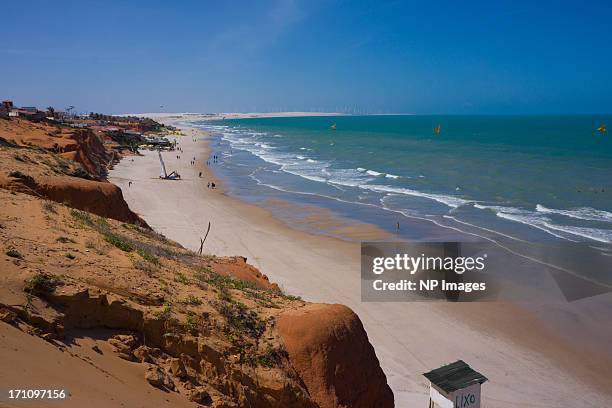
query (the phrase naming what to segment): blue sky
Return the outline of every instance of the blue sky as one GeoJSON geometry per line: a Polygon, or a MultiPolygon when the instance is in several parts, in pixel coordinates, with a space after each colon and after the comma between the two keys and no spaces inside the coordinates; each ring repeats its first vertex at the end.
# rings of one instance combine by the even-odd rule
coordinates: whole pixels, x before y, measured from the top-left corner
{"type": "Polygon", "coordinates": [[[440,1],[436,2],[285,0],[234,2],[176,1],[36,1],[3,3],[0,15],[0,98],[11,98],[20,105],[59,106],[75,105],[78,110],[116,113],[161,111],[192,111],[196,112],[241,111],[313,110],[371,113],[456,113],[460,114],[553,113],[612,113],[612,1],[440,1]]]}

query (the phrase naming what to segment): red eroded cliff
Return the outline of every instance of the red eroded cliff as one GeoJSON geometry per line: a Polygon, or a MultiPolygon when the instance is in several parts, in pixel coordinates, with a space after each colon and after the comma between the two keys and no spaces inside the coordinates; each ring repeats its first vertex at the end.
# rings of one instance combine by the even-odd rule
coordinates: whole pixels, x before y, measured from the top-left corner
{"type": "Polygon", "coordinates": [[[0,187],[8,190],[21,192],[61,203],[105,217],[125,222],[147,226],[146,222],[130,210],[124,199],[120,188],[111,183],[66,176],[39,176],[35,178],[29,176],[23,177],[7,176],[0,174],[0,187]]]}
{"type": "Polygon", "coordinates": [[[75,161],[81,164],[86,171],[95,177],[104,177],[106,174],[106,166],[110,161],[112,156],[106,150],[99,137],[90,130],[81,130],[73,133],[68,137],[76,143],[68,144],[64,149],[62,155],[75,161]]]}
{"type": "Polygon", "coordinates": [[[386,377],[380,366],[374,350],[358,316],[346,306],[337,304],[310,304],[300,309],[285,312],[279,317],[277,326],[286,348],[291,364],[303,381],[311,397],[322,408],[350,407],[355,408],[394,407],[394,399],[392,391],[387,384],[386,377]]]}
{"type": "Polygon", "coordinates": [[[0,120],[0,137],[12,141],[21,146],[35,146],[63,156],[81,164],[91,177],[98,178],[105,177],[106,167],[113,156],[105,148],[100,137],[89,129],[75,129],[43,123],[35,123],[24,120],[0,120]]]}
{"type": "Polygon", "coordinates": [[[107,165],[112,156],[106,149],[100,138],[89,129],[75,129],[43,123],[35,123],[23,120],[1,120],[0,125],[0,137],[11,144],[0,149],[0,188],[22,192],[61,203],[102,216],[133,224],[148,225],[130,209],[124,199],[120,188],[104,180],[107,165]]]}

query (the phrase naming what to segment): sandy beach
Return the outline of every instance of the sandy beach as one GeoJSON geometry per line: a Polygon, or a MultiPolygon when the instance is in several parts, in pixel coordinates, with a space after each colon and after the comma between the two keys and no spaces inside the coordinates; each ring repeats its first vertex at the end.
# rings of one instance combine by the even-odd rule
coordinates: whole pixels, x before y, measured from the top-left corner
{"type": "MultiPolygon", "coordinates": [[[[243,255],[285,291],[310,301],[345,304],[354,310],[362,320],[395,396],[396,407],[425,407],[428,400],[427,382],[421,373],[461,358],[490,379],[483,387],[483,407],[597,407],[612,406],[612,379],[610,375],[610,357],[596,349],[585,350],[553,330],[544,326],[537,316],[515,305],[501,304],[365,303],[360,300],[359,247],[357,243],[295,230],[272,217],[268,211],[227,196],[205,160],[210,155],[206,133],[183,126],[184,135],[178,139],[182,152],[163,152],[167,171],[179,171],[182,180],[161,180],[157,151],[143,151],[141,156],[126,156],[110,173],[110,180],[121,188],[128,205],[157,231],[191,249],[197,249],[210,221],[211,229],[204,247],[205,252],[217,255],[243,255]],[[206,188],[209,181],[219,184],[217,189],[206,188]],[[195,157],[195,166],[189,163],[195,157]]],[[[342,233],[357,240],[367,237],[381,238],[386,233],[373,226],[364,225],[357,230],[345,228],[342,233]]],[[[170,123],[184,116],[167,114],[155,118],[170,123]]]]}

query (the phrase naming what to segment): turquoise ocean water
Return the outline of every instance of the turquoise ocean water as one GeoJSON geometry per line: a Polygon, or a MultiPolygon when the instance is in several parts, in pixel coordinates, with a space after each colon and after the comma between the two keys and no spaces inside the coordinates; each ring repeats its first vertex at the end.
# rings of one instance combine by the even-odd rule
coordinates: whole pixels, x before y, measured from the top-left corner
{"type": "Polygon", "coordinates": [[[330,209],[344,217],[375,224],[395,234],[398,221],[402,227],[399,234],[407,238],[426,239],[467,233],[491,237],[508,237],[536,241],[560,240],[612,243],[612,135],[595,130],[603,123],[612,123],[612,116],[420,116],[396,115],[242,119],[190,123],[211,131],[214,137],[213,151],[222,158],[214,170],[225,179],[229,194],[263,204],[267,198],[277,197],[301,204],[307,203],[330,209]],[[436,125],[441,127],[439,135],[432,132],[436,125]]]}

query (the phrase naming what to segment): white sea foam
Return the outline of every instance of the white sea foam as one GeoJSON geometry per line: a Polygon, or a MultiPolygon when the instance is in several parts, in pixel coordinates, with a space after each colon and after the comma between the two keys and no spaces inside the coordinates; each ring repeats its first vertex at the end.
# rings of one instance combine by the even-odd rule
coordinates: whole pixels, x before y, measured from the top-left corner
{"type": "Polygon", "coordinates": [[[562,215],[567,217],[584,220],[588,220],[606,222],[612,222],[612,213],[607,211],[594,209],[589,207],[584,207],[565,210],[559,209],[551,209],[537,203],[536,207],[536,211],[541,213],[562,215]]]}
{"type": "MultiPolygon", "coordinates": [[[[330,184],[331,185],[356,187],[367,182],[372,179],[358,171],[351,169],[335,169],[331,168],[331,163],[312,159],[302,155],[296,155],[282,152],[271,144],[262,142],[259,138],[260,134],[253,132],[234,133],[228,132],[223,132],[223,138],[227,140],[234,148],[245,150],[265,161],[279,166],[281,171],[301,177],[308,180],[330,184]]],[[[304,147],[299,150],[310,150],[304,147]]]]}
{"type": "Polygon", "coordinates": [[[397,179],[401,177],[396,175],[366,169],[358,166],[357,171],[364,173],[366,173],[372,176],[378,177],[379,176],[384,176],[388,178],[395,179],[397,179]]]}
{"type": "Polygon", "coordinates": [[[555,224],[552,220],[540,212],[527,210],[511,207],[474,204],[474,208],[487,209],[495,212],[498,217],[530,226],[541,230],[556,237],[572,241],[576,241],[568,237],[567,234],[572,236],[585,238],[599,242],[608,243],[612,243],[612,230],[572,226],[555,224]]]}
{"type": "Polygon", "coordinates": [[[604,243],[612,243],[612,230],[608,230],[592,228],[571,226],[562,226],[548,223],[545,225],[549,228],[559,231],[586,238],[604,243]]]}
{"type": "Polygon", "coordinates": [[[272,149],[274,148],[270,145],[265,143],[256,142],[255,145],[256,146],[260,147],[264,149],[272,149]]]}
{"type": "Polygon", "coordinates": [[[408,195],[425,198],[436,201],[452,208],[457,208],[471,202],[471,201],[459,197],[441,194],[427,193],[406,188],[394,187],[383,185],[363,185],[362,188],[378,192],[392,193],[399,194],[408,195]]]}
{"type": "Polygon", "coordinates": [[[354,169],[334,169],[329,167],[326,169],[329,176],[328,181],[329,183],[352,187],[360,187],[366,184],[373,179],[354,169]]]}

